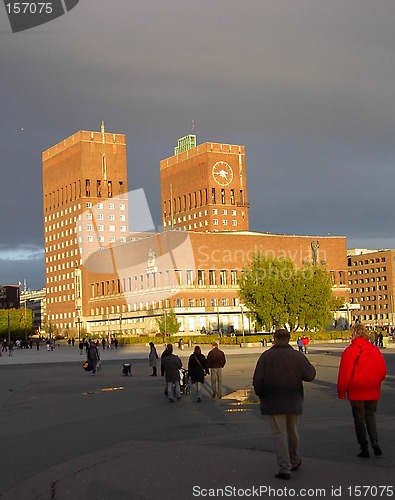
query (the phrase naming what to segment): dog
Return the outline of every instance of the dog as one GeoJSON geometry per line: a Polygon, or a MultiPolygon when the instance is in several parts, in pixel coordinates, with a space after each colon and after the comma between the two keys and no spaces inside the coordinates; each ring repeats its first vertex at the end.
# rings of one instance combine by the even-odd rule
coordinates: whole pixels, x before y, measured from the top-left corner
{"type": "Polygon", "coordinates": [[[122,374],[125,376],[132,375],[131,368],[131,364],[129,363],[124,363],[122,367],[122,374]]]}

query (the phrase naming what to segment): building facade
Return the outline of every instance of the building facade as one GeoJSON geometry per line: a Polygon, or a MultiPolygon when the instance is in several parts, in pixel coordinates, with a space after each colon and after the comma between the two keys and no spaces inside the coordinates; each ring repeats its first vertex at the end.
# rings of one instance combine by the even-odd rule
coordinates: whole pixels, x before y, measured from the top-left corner
{"type": "Polygon", "coordinates": [[[40,333],[44,330],[45,326],[46,316],[46,289],[34,291],[30,290],[22,290],[20,298],[20,307],[28,309],[33,311],[33,326],[36,332],[40,333]]]}
{"type": "Polygon", "coordinates": [[[123,134],[106,133],[103,122],[100,132],[80,131],[43,152],[42,157],[43,187],[44,237],[47,304],[47,327],[51,325],[61,333],[77,326],[84,315],[84,301],[87,295],[83,287],[83,259],[103,246],[120,242],[125,242],[128,229],[127,211],[126,139],[123,134]]]}
{"type": "Polygon", "coordinates": [[[394,324],[395,265],[395,250],[378,250],[354,249],[348,251],[348,283],[350,290],[350,314],[351,322],[360,322],[374,328],[381,327],[388,327],[393,328],[394,324]]]}
{"type": "Polygon", "coordinates": [[[162,209],[162,222],[165,229],[181,229],[185,231],[204,232],[249,231],[248,202],[245,152],[245,146],[213,143],[207,143],[193,147],[197,140],[185,139],[196,136],[189,136],[180,140],[175,155],[160,162],[160,174],[162,209]]]}
{"type": "Polygon", "coordinates": [[[188,136],[180,140],[173,156],[160,162],[163,233],[130,233],[129,222],[143,218],[139,203],[132,209],[132,199],[127,193],[126,140],[124,135],[106,133],[103,124],[100,132],[81,131],[43,152],[44,223],[47,302],[47,324],[62,332],[86,330],[90,334],[99,336],[154,334],[158,331],[156,319],[171,309],[175,311],[181,324],[180,334],[195,334],[201,331],[248,331],[253,329],[248,313],[238,298],[238,280],[244,267],[257,252],[274,257],[290,257],[298,268],[308,263],[325,267],[331,272],[334,292],[348,300],[346,237],[293,236],[251,232],[249,226],[245,146],[211,143],[196,146],[196,136],[188,136]]]}
{"type": "Polygon", "coordinates": [[[346,237],[292,236],[246,232],[207,233],[170,230],[141,240],[137,240],[110,250],[105,250],[91,257],[89,264],[91,270],[105,269],[109,262],[116,262],[118,267],[117,275],[92,272],[85,277],[92,285],[88,308],[88,331],[103,336],[112,334],[155,334],[158,330],[156,319],[171,309],[175,311],[181,324],[180,334],[197,334],[202,331],[245,332],[252,331],[255,325],[250,320],[248,312],[238,298],[238,282],[244,267],[251,259],[254,254],[259,252],[270,257],[290,257],[299,268],[308,263],[325,267],[331,273],[334,293],[348,301],[346,249],[346,237]]]}
{"type": "Polygon", "coordinates": [[[0,285],[0,309],[7,309],[16,308],[16,309],[20,307],[20,285],[0,285]]]}

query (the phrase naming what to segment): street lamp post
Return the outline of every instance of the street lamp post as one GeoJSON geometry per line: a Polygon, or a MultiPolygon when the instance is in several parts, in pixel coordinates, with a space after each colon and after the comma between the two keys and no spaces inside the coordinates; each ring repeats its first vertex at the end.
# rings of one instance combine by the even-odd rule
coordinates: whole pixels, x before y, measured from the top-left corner
{"type": "Polygon", "coordinates": [[[8,327],[7,329],[8,333],[8,346],[10,342],[10,313],[8,308],[8,323],[7,321],[8,327]]]}
{"type": "Polygon", "coordinates": [[[243,304],[241,304],[241,316],[242,330],[243,346],[244,348],[245,342],[245,338],[244,321],[244,315],[243,304]]]}

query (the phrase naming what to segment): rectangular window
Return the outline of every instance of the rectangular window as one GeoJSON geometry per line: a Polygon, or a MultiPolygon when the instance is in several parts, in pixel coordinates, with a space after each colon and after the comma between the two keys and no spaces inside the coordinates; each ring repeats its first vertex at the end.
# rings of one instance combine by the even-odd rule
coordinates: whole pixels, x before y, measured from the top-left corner
{"type": "Polygon", "coordinates": [[[236,285],[238,284],[237,279],[237,270],[231,270],[231,285],[236,285]]]}
{"type": "Polygon", "coordinates": [[[212,188],[211,195],[211,202],[215,204],[216,202],[216,192],[215,188],[212,188]]]}

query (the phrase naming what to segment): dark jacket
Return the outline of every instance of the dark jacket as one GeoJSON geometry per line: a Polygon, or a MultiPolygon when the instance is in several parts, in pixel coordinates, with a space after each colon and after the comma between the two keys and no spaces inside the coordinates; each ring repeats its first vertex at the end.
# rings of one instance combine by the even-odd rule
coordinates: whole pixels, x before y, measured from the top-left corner
{"type": "Polygon", "coordinates": [[[175,382],[180,380],[180,375],[179,371],[182,367],[182,363],[180,358],[173,354],[169,354],[164,357],[162,357],[161,366],[164,372],[166,382],[175,382]]]}
{"type": "Polygon", "coordinates": [[[203,354],[193,354],[189,357],[188,366],[188,374],[190,377],[193,384],[197,382],[204,382],[205,375],[209,373],[209,369],[206,358],[203,354]]]}
{"type": "Polygon", "coordinates": [[[315,378],[316,370],[304,354],[294,349],[289,344],[277,343],[261,355],[257,363],[253,377],[253,384],[255,392],[260,397],[260,408],[262,414],[302,414],[304,393],[302,381],[311,381],[315,378]]]}
{"type": "Polygon", "coordinates": [[[217,347],[213,347],[213,349],[209,352],[207,356],[207,360],[209,368],[222,368],[226,365],[226,360],[224,352],[222,351],[217,347]]]}
{"type": "Polygon", "coordinates": [[[380,400],[381,384],[386,375],[386,366],[384,358],[379,349],[364,338],[354,338],[352,342],[345,350],[342,355],[339,369],[337,385],[338,395],[339,399],[344,399],[347,393],[349,400],[380,400]]]}
{"type": "Polygon", "coordinates": [[[100,357],[98,349],[96,345],[91,345],[91,346],[87,348],[87,359],[90,361],[99,361],[100,359],[100,357]]]}

